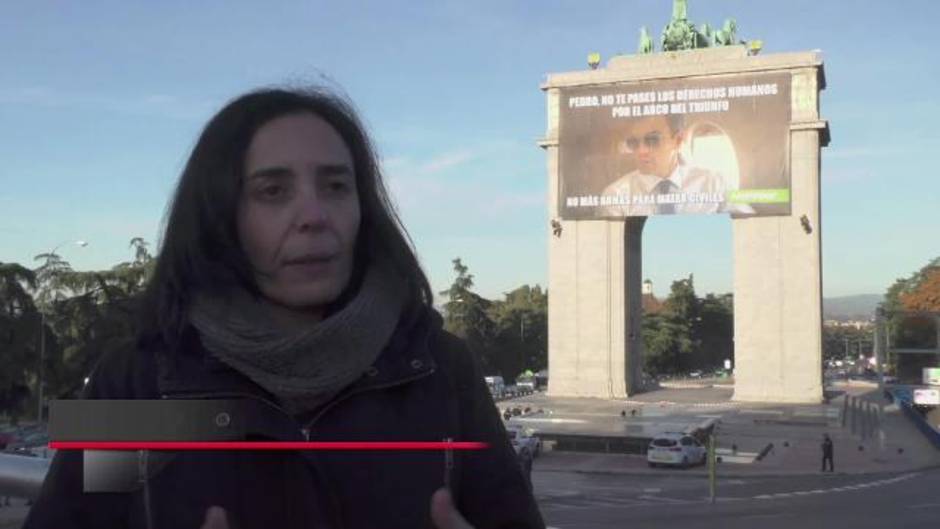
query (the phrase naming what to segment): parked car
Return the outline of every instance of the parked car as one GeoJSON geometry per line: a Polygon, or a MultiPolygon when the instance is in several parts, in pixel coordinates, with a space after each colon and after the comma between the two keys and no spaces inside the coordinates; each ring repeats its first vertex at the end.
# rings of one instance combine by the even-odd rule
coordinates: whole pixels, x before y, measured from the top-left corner
{"type": "Polygon", "coordinates": [[[687,467],[696,464],[705,464],[707,452],[705,447],[692,436],[681,433],[665,433],[655,437],[648,446],[647,460],[650,467],[655,467],[659,465],[666,465],[687,467]]]}
{"type": "Polygon", "coordinates": [[[547,370],[541,370],[535,374],[536,390],[546,389],[548,385],[548,374],[547,370]]]}
{"type": "Polygon", "coordinates": [[[38,446],[47,445],[49,441],[48,435],[44,432],[39,431],[23,435],[7,445],[7,451],[21,451],[38,446]]]}
{"type": "Polygon", "coordinates": [[[4,426],[0,428],[0,451],[6,450],[8,446],[18,441],[19,437],[16,427],[10,426],[4,426]]]}
{"type": "Polygon", "coordinates": [[[517,457],[517,461],[521,468],[530,490],[532,489],[531,473],[534,456],[528,445],[518,441],[514,430],[508,430],[507,433],[509,434],[512,445],[517,457]]]}
{"type": "Polygon", "coordinates": [[[534,376],[521,376],[517,378],[516,387],[524,391],[530,392],[535,391],[536,387],[536,381],[534,376]]]}
{"type": "Polygon", "coordinates": [[[529,450],[533,458],[537,458],[541,454],[542,444],[541,439],[534,434],[534,430],[520,425],[511,424],[507,426],[507,433],[515,447],[516,444],[529,450]]]}
{"type": "Polygon", "coordinates": [[[504,397],[505,385],[503,377],[499,376],[485,376],[485,381],[493,397],[498,399],[504,397]]]}

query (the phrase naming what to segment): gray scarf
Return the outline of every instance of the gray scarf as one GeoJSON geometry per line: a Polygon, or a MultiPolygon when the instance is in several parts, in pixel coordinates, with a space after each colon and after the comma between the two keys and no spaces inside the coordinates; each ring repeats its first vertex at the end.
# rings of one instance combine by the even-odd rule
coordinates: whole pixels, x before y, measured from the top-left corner
{"type": "Polygon", "coordinates": [[[247,292],[240,289],[223,297],[197,295],[190,308],[189,319],[199,332],[203,344],[215,357],[246,376],[277,397],[289,413],[297,414],[313,410],[359,378],[376,360],[394,332],[404,305],[405,289],[404,280],[392,271],[380,266],[373,266],[366,273],[358,294],[343,307],[315,325],[289,328],[274,322],[267,302],[256,299],[247,292]]]}

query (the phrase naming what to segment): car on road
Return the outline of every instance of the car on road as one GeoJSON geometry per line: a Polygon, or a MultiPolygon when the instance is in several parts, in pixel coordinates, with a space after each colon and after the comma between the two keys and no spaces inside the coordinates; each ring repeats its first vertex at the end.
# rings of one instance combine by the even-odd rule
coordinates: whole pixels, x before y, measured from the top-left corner
{"type": "Polygon", "coordinates": [[[507,430],[514,450],[516,454],[517,461],[521,469],[530,490],[532,489],[531,475],[534,457],[533,453],[528,445],[519,441],[517,437],[514,430],[507,430]]]}
{"type": "Polygon", "coordinates": [[[504,396],[505,389],[505,385],[504,380],[502,376],[485,376],[485,381],[494,399],[498,399],[504,396]]]}
{"type": "Polygon", "coordinates": [[[515,447],[516,444],[527,449],[531,453],[533,458],[537,457],[541,454],[542,444],[541,439],[534,434],[534,430],[520,425],[509,424],[506,428],[511,441],[515,447]]]}
{"type": "Polygon", "coordinates": [[[18,441],[19,437],[18,433],[15,427],[3,426],[5,427],[0,427],[0,451],[6,450],[8,446],[18,441]]]}
{"type": "Polygon", "coordinates": [[[517,378],[516,387],[523,391],[530,392],[534,392],[536,388],[536,381],[534,376],[521,376],[517,378]]]}
{"type": "Polygon", "coordinates": [[[5,446],[5,452],[9,454],[43,458],[44,459],[51,459],[57,450],[49,448],[49,435],[43,430],[27,430],[32,433],[20,436],[5,446]]]}
{"type": "Polygon", "coordinates": [[[647,454],[647,460],[650,467],[655,467],[661,465],[687,467],[693,465],[705,463],[707,452],[705,447],[700,442],[690,435],[682,433],[663,433],[653,438],[648,447],[647,454]]]}

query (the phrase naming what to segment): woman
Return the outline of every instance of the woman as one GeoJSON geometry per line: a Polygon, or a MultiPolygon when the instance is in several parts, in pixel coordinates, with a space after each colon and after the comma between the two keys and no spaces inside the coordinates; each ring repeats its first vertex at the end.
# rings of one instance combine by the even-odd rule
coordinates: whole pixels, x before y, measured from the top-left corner
{"type": "Polygon", "coordinates": [[[351,107],[324,91],[274,90],[252,92],[231,102],[209,122],[193,150],[176,189],[155,271],[142,301],[140,333],[132,347],[103,356],[91,377],[84,396],[93,399],[239,399],[256,404],[256,415],[246,419],[248,439],[295,441],[483,441],[489,449],[456,454],[445,478],[444,455],[438,452],[181,452],[162,455],[162,463],[150,466],[142,457],[141,484],[134,492],[82,492],[82,452],[59,451],[24,527],[281,528],[544,527],[475,359],[460,341],[441,329],[441,317],[431,308],[432,292],[385,192],[371,143],[351,107]]]}

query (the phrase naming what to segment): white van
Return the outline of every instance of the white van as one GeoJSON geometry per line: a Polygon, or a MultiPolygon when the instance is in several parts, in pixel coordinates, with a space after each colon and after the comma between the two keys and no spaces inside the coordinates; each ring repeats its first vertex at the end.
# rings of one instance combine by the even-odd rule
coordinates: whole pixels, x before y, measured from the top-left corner
{"type": "Polygon", "coordinates": [[[518,388],[530,391],[535,391],[536,387],[536,381],[534,376],[519,376],[516,381],[516,385],[518,388]]]}
{"type": "Polygon", "coordinates": [[[485,381],[491,393],[494,398],[501,398],[503,395],[505,390],[505,386],[503,377],[499,376],[485,376],[485,381]]]}

